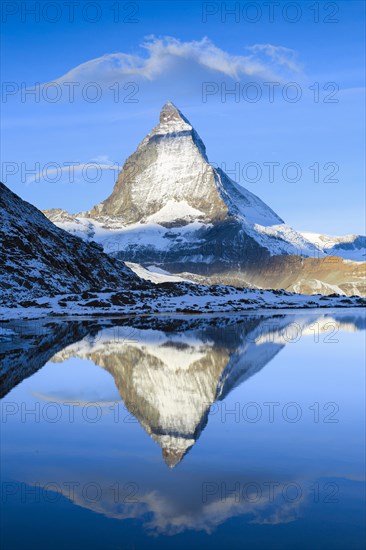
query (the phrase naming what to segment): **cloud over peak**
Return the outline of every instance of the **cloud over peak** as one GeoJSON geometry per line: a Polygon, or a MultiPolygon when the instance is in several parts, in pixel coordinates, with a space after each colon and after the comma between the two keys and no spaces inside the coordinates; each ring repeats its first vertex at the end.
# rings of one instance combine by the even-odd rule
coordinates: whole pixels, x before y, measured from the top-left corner
{"type": "Polygon", "coordinates": [[[84,82],[94,81],[107,83],[132,78],[152,81],[168,75],[180,68],[182,75],[189,75],[190,71],[195,73],[199,71],[203,75],[209,74],[238,80],[248,77],[260,79],[282,80],[300,72],[301,68],[296,60],[296,52],[283,46],[277,46],[270,44],[257,44],[242,48],[247,51],[247,55],[236,55],[222,49],[215,45],[207,36],[199,40],[184,41],[168,36],[162,37],[148,36],[140,46],[142,50],[141,55],[134,55],[122,52],[109,53],[81,64],[57,79],[59,83],[71,81],[84,82]]]}

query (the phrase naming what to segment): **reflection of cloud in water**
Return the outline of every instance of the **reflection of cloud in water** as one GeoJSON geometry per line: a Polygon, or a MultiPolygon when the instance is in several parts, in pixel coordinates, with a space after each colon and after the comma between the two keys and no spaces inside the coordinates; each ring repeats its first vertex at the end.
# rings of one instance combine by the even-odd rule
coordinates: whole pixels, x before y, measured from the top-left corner
{"type": "Polygon", "coordinates": [[[89,397],[83,400],[78,398],[74,396],[72,397],[65,394],[61,395],[53,394],[46,394],[34,391],[33,390],[32,394],[36,399],[50,403],[56,403],[62,405],[66,403],[75,406],[80,407],[84,407],[88,405],[92,404],[99,407],[104,408],[112,407],[121,402],[121,399],[101,400],[92,396],[89,397]]]}
{"type": "MultiPolygon", "coordinates": [[[[131,492],[127,502],[117,498],[116,482],[105,480],[100,486],[100,497],[93,502],[94,494],[89,500],[85,495],[84,489],[91,479],[81,475],[78,478],[79,486],[72,488],[63,488],[62,481],[57,481],[57,490],[76,505],[107,517],[121,521],[129,519],[139,520],[150,535],[175,535],[188,530],[201,531],[211,534],[219,526],[231,518],[242,517],[250,524],[265,524],[269,525],[284,524],[296,521],[302,516],[302,509],[312,503],[313,494],[310,488],[314,483],[315,479],[282,480],[273,491],[269,489],[266,481],[257,482],[258,490],[245,490],[245,484],[239,486],[237,492],[233,494],[233,485],[230,480],[222,480],[215,485],[216,493],[205,500],[203,493],[204,479],[196,479],[197,485],[190,484],[188,489],[186,480],[178,481],[178,485],[150,489],[139,486],[136,490],[131,492]],[[298,493],[284,492],[285,488],[293,484],[301,489],[298,493]],[[227,493],[221,491],[223,483],[227,485],[227,493]]],[[[272,472],[268,472],[266,479],[271,479],[272,472]]],[[[155,480],[148,480],[146,484],[151,485],[155,480]]],[[[46,482],[39,485],[46,487],[46,482]]],[[[54,490],[51,483],[49,490],[54,490]]],[[[254,484],[250,481],[248,487],[254,484]]],[[[124,487],[122,481],[120,487],[124,487]]]]}
{"type": "MultiPolygon", "coordinates": [[[[210,534],[221,524],[230,518],[246,515],[249,523],[275,524],[293,522],[299,517],[301,507],[306,499],[303,495],[294,503],[284,502],[281,494],[271,502],[266,493],[255,499],[255,502],[229,495],[225,498],[218,498],[206,503],[190,500],[182,501],[173,494],[169,495],[163,494],[156,490],[137,494],[136,498],[137,502],[116,502],[115,491],[110,491],[108,487],[101,487],[102,497],[93,502],[94,495],[89,498],[82,494],[82,489],[86,486],[81,483],[80,487],[72,488],[63,488],[61,483],[54,482],[41,484],[47,490],[60,492],[76,505],[94,512],[116,520],[136,519],[141,520],[144,528],[152,535],[162,534],[173,535],[189,530],[204,531],[210,534]]],[[[52,502],[52,496],[48,500],[52,502]]]]}
{"type": "Polygon", "coordinates": [[[214,471],[208,477],[204,464],[197,465],[193,478],[189,472],[170,480],[150,475],[148,467],[139,465],[138,470],[139,474],[138,483],[131,483],[121,470],[119,461],[117,458],[110,470],[101,472],[98,478],[93,477],[93,466],[86,471],[79,465],[72,465],[73,478],[79,481],[70,488],[70,471],[63,460],[61,465],[54,464],[45,471],[32,472],[32,476],[39,480],[40,486],[63,495],[76,505],[115,520],[123,521],[129,519],[138,519],[150,535],[155,536],[160,534],[173,536],[188,530],[203,531],[210,534],[229,519],[241,517],[249,524],[268,525],[286,524],[296,521],[306,514],[305,509],[315,503],[320,512],[325,495],[331,498],[326,506],[332,510],[338,499],[347,499],[347,492],[357,499],[362,498],[364,484],[362,479],[356,480],[347,474],[348,464],[338,464],[335,471],[330,468],[327,477],[323,477],[322,468],[311,467],[311,472],[304,473],[302,463],[297,466],[291,478],[284,474],[276,476],[275,482],[273,469],[258,471],[252,476],[244,476],[242,471],[214,471]],[[93,479],[98,479],[99,496],[93,501],[96,491],[92,491],[89,499],[85,489],[93,479]],[[334,493],[334,502],[332,490],[323,491],[327,484],[342,484],[342,488],[334,493]],[[52,479],[57,488],[48,485],[46,479],[52,479]],[[344,482],[352,481],[353,485],[349,490],[344,482]],[[320,487],[319,500],[314,491],[316,487],[320,487]]]}
{"type": "MultiPolygon", "coordinates": [[[[273,481],[273,470],[257,472],[255,477],[244,477],[240,471],[212,473],[210,482],[204,465],[195,470],[194,479],[188,474],[174,478],[174,483],[157,477],[151,477],[146,467],[141,471],[138,484],[132,483],[123,477],[117,461],[110,471],[101,473],[98,479],[99,497],[93,501],[94,493],[88,500],[85,490],[93,477],[87,472],[77,467],[73,478],[78,480],[78,484],[70,489],[69,482],[63,481],[70,479],[70,473],[63,462],[59,468],[55,464],[46,473],[43,469],[38,479],[52,479],[57,486],[57,490],[76,505],[107,517],[121,521],[129,519],[138,519],[150,535],[155,536],[160,534],[172,536],[188,530],[203,531],[210,534],[229,519],[241,516],[248,524],[269,525],[287,524],[298,520],[305,514],[304,509],[315,504],[321,509],[322,503],[326,502],[331,511],[339,499],[347,499],[347,493],[358,499],[363,498],[364,478],[354,480],[355,476],[347,474],[348,464],[337,464],[337,471],[329,470],[327,477],[323,477],[321,467],[316,471],[313,464],[311,473],[304,473],[302,464],[298,464],[297,473],[290,478],[283,474],[275,478],[279,481],[273,481]],[[336,487],[342,482],[342,489],[334,492],[332,488],[324,493],[324,488],[329,484],[336,487]],[[315,494],[315,487],[320,488],[320,499],[315,494]],[[348,481],[352,482],[352,486],[347,488],[348,481]],[[324,499],[325,494],[329,500],[324,499]]],[[[47,481],[39,485],[47,488],[47,481]]],[[[55,490],[51,485],[48,490],[55,490]]]]}

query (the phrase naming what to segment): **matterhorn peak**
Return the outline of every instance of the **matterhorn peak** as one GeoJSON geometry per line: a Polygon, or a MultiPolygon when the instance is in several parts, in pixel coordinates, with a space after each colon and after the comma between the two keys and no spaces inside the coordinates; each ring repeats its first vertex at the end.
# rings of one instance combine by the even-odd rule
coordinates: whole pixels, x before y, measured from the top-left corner
{"type": "Polygon", "coordinates": [[[210,222],[225,219],[228,209],[220,193],[218,178],[213,167],[209,164],[203,142],[188,120],[171,101],[167,101],[162,108],[159,122],[141,142],[134,153],[128,158],[119,175],[112,194],[104,201],[89,212],[89,216],[97,218],[117,217],[125,224],[143,222],[176,224],[180,222],[184,224],[197,220],[210,222]]]}
{"type": "Polygon", "coordinates": [[[181,112],[169,99],[163,106],[160,113],[160,123],[165,124],[163,123],[168,123],[172,121],[176,122],[181,121],[190,124],[181,112]]]}
{"type": "Polygon", "coordinates": [[[200,137],[187,118],[183,114],[171,101],[167,101],[163,106],[160,112],[159,124],[156,126],[143,142],[144,145],[152,136],[172,135],[178,137],[179,135],[183,136],[187,135],[191,137],[196,147],[198,147],[202,156],[207,160],[205,147],[200,137]]]}
{"type": "MultiPolygon", "coordinates": [[[[135,151],[124,164],[111,195],[86,215],[108,225],[112,218],[124,227],[133,224],[157,224],[165,228],[180,227],[197,223],[206,227],[224,223],[229,224],[225,236],[232,229],[234,223],[237,227],[240,236],[244,228],[247,237],[271,253],[296,253],[299,246],[303,249],[309,247],[313,251],[314,246],[285,225],[282,219],[256,196],[233,181],[220,169],[216,169],[209,163],[203,142],[189,121],[171,101],[167,101],[162,107],[158,123],[140,143],[135,151]],[[288,246],[289,232],[291,236],[291,242],[288,246]]],[[[240,243],[243,237],[237,236],[240,243]]]]}

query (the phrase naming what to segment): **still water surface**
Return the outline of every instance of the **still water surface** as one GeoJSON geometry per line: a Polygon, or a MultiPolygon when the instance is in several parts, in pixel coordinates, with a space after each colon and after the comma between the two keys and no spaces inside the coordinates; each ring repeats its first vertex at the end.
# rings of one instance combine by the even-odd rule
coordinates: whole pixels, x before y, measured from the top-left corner
{"type": "Polygon", "coordinates": [[[2,546],[3,550],[131,549],[363,549],[364,525],[365,374],[364,369],[365,317],[359,310],[253,313],[237,316],[78,320],[52,320],[4,323],[0,329],[2,398],[2,546]]]}

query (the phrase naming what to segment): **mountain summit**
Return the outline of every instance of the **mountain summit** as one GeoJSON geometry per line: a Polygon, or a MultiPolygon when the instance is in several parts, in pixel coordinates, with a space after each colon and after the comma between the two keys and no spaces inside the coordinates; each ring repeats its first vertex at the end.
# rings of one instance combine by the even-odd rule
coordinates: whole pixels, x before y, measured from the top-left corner
{"type": "Polygon", "coordinates": [[[126,160],[110,196],[91,210],[72,217],[62,210],[52,210],[44,213],[56,224],[89,240],[93,239],[104,246],[104,250],[123,260],[140,264],[146,268],[152,265],[172,274],[201,283],[220,283],[258,288],[284,289],[307,294],[320,293],[361,294],[365,293],[364,268],[360,262],[346,262],[337,255],[337,248],[332,248],[332,258],[329,262],[328,251],[289,226],[268,206],[258,197],[232,180],[224,171],[210,165],[203,142],[189,121],[173,103],[169,101],[161,109],[159,122],[141,142],[134,153],[126,160]]]}
{"type": "Polygon", "coordinates": [[[162,108],[158,125],[146,136],[123,166],[111,195],[104,201],[91,210],[87,215],[104,223],[108,223],[108,218],[118,218],[122,225],[137,223],[157,223],[167,227],[183,225],[193,221],[216,225],[221,222],[234,222],[240,219],[240,224],[246,226],[247,233],[261,245],[267,246],[268,252],[279,253],[297,253],[300,248],[307,256],[316,252],[316,247],[299,234],[284,224],[283,220],[255,195],[235,183],[221,170],[210,166],[203,141],[189,121],[173,103],[169,101],[162,108]],[[272,237],[278,236],[277,243],[272,237]]]}
{"type": "Polygon", "coordinates": [[[158,125],[159,129],[164,131],[164,126],[166,127],[165,130],[166,133],[170,133],[173,131],[177,131],[186,130],[190,131],[194,129],[193,128],[188,120],[182,113],[171,101],[167,101],[163,106],[160,113],[160,120],[158,125]]]}
{"type": "Polygon", "coordinates": [[[167,102],[161,110],[159,123],[145,138],[139,145],[136,151],[127,160],[118,178],[111,196],[91,211],[90,216],[96,218],[111,217],[119,217],[124,225],[148,220],[159,213],[159,219],[168,216],[168,222],[174,215],[183,220],[198,219],[208,221],[217,221],[226,217],[228,209],[219,192],[214,170],[208,163],[204,144],[190,123],[171,102],[167,102]]]}

